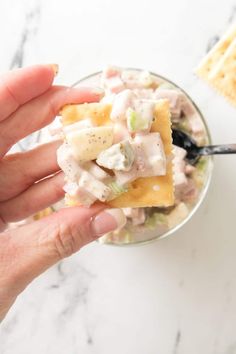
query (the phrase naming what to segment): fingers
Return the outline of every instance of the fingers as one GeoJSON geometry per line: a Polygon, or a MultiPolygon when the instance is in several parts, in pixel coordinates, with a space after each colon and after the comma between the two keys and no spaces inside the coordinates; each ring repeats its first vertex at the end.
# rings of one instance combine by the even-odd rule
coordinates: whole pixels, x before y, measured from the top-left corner
{"type": "Polygon", "coordinates": [[[57,68],[58,67],[54,64],[50,65],[37,65],[21,69],[17,69],[9,72],[0,78],[0,121],[4,119],[14,112],[18,107],[36,97],[40,95],[49,89],[52,84],[57,68]]]}
{"type": "Polygon", "coordinates": [[[58,261],[65,257],[69,256],[80,249],[81,247],[102,235],[124,225],[126,220],[122,211],[118,209],[104,210],[104,205],[97,205],[90,208],[78,207],[63,209],[43,219],[38,221],[1,234],[1,238],[0,257],[1,261],[0,266],[0,314],[1,312],[1,306],[5,308],[4,313],[8,305],[4,304],[4,299],[14,299],[33,279],[58,261]]]}
{"type": "Polygon", "coordinates": [[[64,197],[63,185],[65,184],[64,180],[64,176],[62,172],[59,173],[34,184],[29,188],[25,191],[14,198],[0,203],[0,216],[5,223],[13,222],[21,220],[36,213],[37,212],[55,203],[64,197]]]}
{"type": "Polygon", "coordinates": [[[0,232],[4,231],[4,230],[6,227],[6,225],[2,218],[0,216],[0,232]]]}
{"type": "Polygon", "coordinates": [[[57,162],[56,153],[57,148],[61,145],[61,141],[54,141],[54,142],[43,144],[31,150],[21,153],[8,155],[0,161],[0,202],[13,198],[31,186],[33,183],[58,171],[59,169],[57,162]]]}
{"type": "Polygon", "coordinates": [[[58,113],[61,107],[67,104],[72,103],[95,102],[100,100],[101,96],[101,91],[97,89],[86,88],[82,87],[78,88],[71,88],[59,86],[53,86],[44,94],[32,100],[21,107],[8,118],[0,123],[0,157],[4,155],[9,150],[11,146],[24,137],[50,123],[58,113]]]}

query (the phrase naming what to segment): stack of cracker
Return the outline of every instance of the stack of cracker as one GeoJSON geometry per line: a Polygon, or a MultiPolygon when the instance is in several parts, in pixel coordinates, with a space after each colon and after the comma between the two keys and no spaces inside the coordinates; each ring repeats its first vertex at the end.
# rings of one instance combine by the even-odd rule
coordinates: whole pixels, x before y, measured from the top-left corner
{"type": "Polygon", "coordinates": [[[206,81],[221,94],[231,102],[236,107],[236,24],[234,24],[222,37],[216,44],[209,52],[199,65],[196,70],[197,75],[206,81]]]}

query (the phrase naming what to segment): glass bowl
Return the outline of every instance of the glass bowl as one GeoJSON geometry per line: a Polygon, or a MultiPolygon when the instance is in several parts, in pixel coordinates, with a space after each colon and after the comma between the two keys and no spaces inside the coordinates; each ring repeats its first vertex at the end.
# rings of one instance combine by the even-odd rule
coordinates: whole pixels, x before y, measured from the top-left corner
{"type": "MultiPolygon", "coordinates": [[[[144,225],[136,227],[128,223],[128,226],[114,233],[107,234],[99,240],[99,242],[112,245],[127,246],[141,244],[145,244],[172,235],[183,226],[186,222],[190,220],[200,206],[205,197],[211,180],[213,163],[213,157],[207,157],[205,158],[201,158],[200,162],[204,169],[202,167],[201,175],[202,181],[198,188],[199,193],[196,198],[189,203],[184,203],[187,205],[188,213],[181,211],[179,217],[178,214],[174,223],[167,222],[167,225],[163,226],[158,220],[159,216],[165,217],[165,215],[169,215],[177,210],[176,207],[169,212],[167,209],[146,208],[145,212],[153,214],[157,215],[157,221],[156,225],[150,225],[146,222],[144,225]],[[164,214],[168,211],[169,214],[164,214]]],[[[150,72],[150,73],[160,85],[164,85],[168,88],[180,91],[188,103],[194,110],[199,120],[202,123],[204,132],[204,139],[198,139],[198,137],[194,137],[199,144],[211,144],[211,139],[208,127],[204,118],[198,107],[196,105],[186,92],[177,85],[168,79],[156,73],[150,72]]],[[[75,86],[93,86],[97,87],[100,86],[100,81],[102,72],[97,72],[80,79],[72,85],[75,86]]],[[[125,70],[134,74],[139,74],[143,69],[126,68],[125,70]]],[[[196,169],[200,175],[200,167],[196,169]]]]}

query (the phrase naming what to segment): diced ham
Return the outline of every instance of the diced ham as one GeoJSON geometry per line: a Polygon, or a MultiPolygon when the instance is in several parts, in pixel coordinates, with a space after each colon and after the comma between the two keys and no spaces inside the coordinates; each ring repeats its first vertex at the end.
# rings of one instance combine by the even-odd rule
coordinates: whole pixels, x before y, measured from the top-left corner
{"type": "Polygon", "coordinates": [[[83,168],[91,174],[97,179],[101,181],[103,181],[111,177],[110,176],[110,175],[101,168],[95,163],[91,161],[86,163],[83,166],[83,168]]]}
{"type": "Polygon", "coordinates": [[[195,183],[192,179],[188,179],[188,183],[187,185],[182,192],[182,194],[181,199],[186,202],[189,202],[197,198],[199,191],[195,183]]]}
{"type": "Polygon", "coordinates": [[[135,73],[128,71],[123,71],[121,74],[122,81],[124,82],[126,88],[131,89],[139,89],[143,88],[143,86],[140,82],[136,75],[133,74],[135,73]]]}
{"type": "Polygon", "coordinates": [[[180,118],[181,113],[182,99],[182,93],[172,89],[169,89],[157,88],[154,95],[156,99],[168,99],[170,104],[170,109],[172,116],[172,118],[176,118],[174,119],[180,118]]]}
{"type": "Polygon", "coordinates": [[[174,145],[173,151],[174,155],[173,162],[174,182],[175,186],[175,192],[176,198],[181,198],[182,193],[188,183],[188,180],[185,173],[186,163],[184,159],[186,155],[186,150],[174,145]]]}
{"type": "Polygon", "coordinates": [[[198,115],[194,115],[189,118],[189,123],[192,133],[197,134],[195,135],[202,134],[204,131],[204,126],[198,115]]]}
{"type": "Polygon", "coordinates": [[[174,168],[174,170],[175,174],[180,173],[181,173],[185,174],[185,170],[186,164],[185,160],[181,159],[177,159],[175,157],[173,162],[174,168]]]}
{"type": "Polygon", "coordinates": [[[181,109],[185,115],[185,116],[189,117],[195,114],[196,112],[196,110],[194,106],[190,101],[190,99],[189,99],[183,94],[181,94],[181,109]]]}
{"type": "Polygon", "coordinates": [[[151,74],[147,71],[143,71],[138,74],[140,75],[135,74],[132,72],[127,71],[123,71],[121,74],[121,77],[124,83],[125,83],[125,87],[133,90],[134,89],[141,89],[150,87],[153,84],[154,80],[151,74]]]}
{"type": "Polygon", "coordinates": [[[166,174],[166,159],[163,144],[159,133],[151,133],[147,135],[137,135],[134,139],[134,146],[136,150],[136,159],[138,167],[138,177],[143,177],[160,176],[166,174]]]}
{"type": "MultiPolygon", "coordinates": [[[[143,173],[144,173],[146,167],[147,159],[146,161],[146,156],[143,148],[141,144],[134,144],[134,146],[136,154],[136,161],[135,161],[137,166],[138,174],[143,173]]],[[[137,139],[138,134],[136,137],[136,141],[137,139]]]]}
{"type": "Polygon", "coordinates": [[[184,160],[186,156],[187,152],[186,150],[178,146],[174,145],[173,145],[174,161],[175,163],[175,161],[184,160]]]}
{"type": "Polygon", "coordinates": [[[185,172],[188,176],[189,175],[194,172],[196,168],[193,166],[189,164],[186,164],[185,168],[185,172]]]}
{"type": "Polygon", "coordinates": [[[125,86],[123,82],[119,76],[113,76],[105,80],[104,85],[104,87],[110,91],[110,92],[114,93],[118,93],[125,89],[125,86]]]}
{"type": "Polygon", "coordinates": [[[145,213],[144,208],[123,208],[123,211],[126,217],[131,220],[131,221],[134,226],[140,225],[144,223],[146,219],[146,217],[145,213]]]}
{"type": "Polygon", "coordinates": [[[177,146],[174,146],[173,152],[174,152],[173,164],[174,176],[175,185],[177,186],[180,185],[187,183],[187,179],[185,175],[186,162],[184,159],[186,155],[186,150],[183,149],[177,146]]]}
{"type": "Polygon", "coordinates": [[[170,109],[172,116],[172,120],[176,122],[180,121],[181,116],[182,111],[183,112],[185,116],[189,118],[194,115],[196,114],[196,110],[194,106],[186,96],[181,92],[176,90],[165,88],[158,87],[155,92],[153,96],[157,99],[163,99],[165,98],[169,100],[170,104],[170,109]]]}
{"type": "Polygon", "coordinates": [[[142,88],[138,89],[134,89],[133,92],[137,99],[138,98],[145,99],[149,99],[153,100],[155,98],[154,96],[153,89],[149,89],[142,88]]]}
{"type": "Polygon", "coordinates": [[[78,186],[78,184],[73,182],[69,182],[65,184],[63,188],[66,193],[75,200],[79,202],[79,203],[83,205],[88,206],[92,205],[96,200],[96,197],[95,197],[83,188],[78,186]]]}
{"type": "Polygon", "coordinates": [[[125,89],[125,86],[123,81],[121,78],[121,72],[122,72],[120,68],[112,66],[107,66],[103,71],[101,77],[101,86],[108,90],[109,93],[117,93],[125,89]]]}
{"type": "Polygon", "coordinates": [[[57,161],[59,166],[65,174],[67,178],[71,181],[77,181],[77,178],[81,175],[82,171],[83,171],[74,157],[72,151],[70,147],[67,143],[64,143],[58,148],[57,153],[57,161]]]}
{"type": "Polygon", "coordinates": [[[89,205],[90,201],[92,203],[97,199],[104,201],[106,200],[111,192],[110,188],[105,185],[101,180],[102,180],[108,177],[107,173],[93,163],[88,163],[80,166],[73,156],[70,148],[68,144],[64,143],[59,148],[57,151],[57,157],[59,165],[66,175],[67,183],[63,189],[70,195],[77,198],[83,204],[89,205]],[[83,203],[82,200],[86,200],[83,203]],[[85,170],[85,168],[89,170],[85,170]]]}
{"type": "Polygon", "coordinates": [[[151,72],[146,71],[142,71],[139,76],[139,81],[143,88],[144,87],[150,87],[153,83],[153,78],[151,74],[149,73],[151,72]]]}
{"type": "Polygon", "coordinates": [[[146,135],[136,135],[131,145],[132,145],[135,150],[136,154],[135,160],[132,167],[130,171],[127,172],[123,171],[114,171],[115,173],[117,183],[121,185],[121,186],[125,186],[140,177],[144,177],[159,176],[166,174],[166,160],[161,139],[159,133],[153,133],[146,135]]]}
{"type": "Polygon", "coordinates": [[[79,188],[77,183],[75,182],[68,182],[63,186],[63,190],[68,194],[73,197],[75,197],[77,194],[79,188]]]}
{"type": "Polygon", "coordinates": [[[174,152],[173,167],[174,173],[175,193],[176,199],[179,200],[185,201],[189,201],[197,197],[198,190],[193,180],[188,178],[186,174],[191,174],[195,169],[194,167],[188,164],[186,164],[185,158],[186,154],[186,150],[176,146],[174,146],[174,152]]]}
{"type": "Polygon", "coordinates": [[[174,181],[176,189],[184,188],[187,184],[188,182],[187,178],[185,174],[181,172],[178,172],[174,174],[174,181]]]}
{"type": "Polygon", "coordinates": [[[132,107],[132,101],[134,97],[134,96],[131,90],[125,90],[117,94],[114,100],[110,117],[111,117],[111,120],[115,121],[119,121],[126,120],[126,112],[129,107],[132,107]]]}
{"type": "Polygon", "coordinates": [[[135,208],[134,210],[133,208],[132,223],[135,226],[140,225],[144,223],[146,218],[145,213],[143,208],[135,208]]]}
{"type": "Polygon", "coordinates": [[[114,128],[113,133],[114,133],[113,142],[115,144],[123,140],[125,140],[130,139],[130,135],[127,129],[126,124],[121,122],[118,122],[114,124],[114,128]]]}
{"type": "Polygon", "coordinates": [[[136,179],[138,178],[138,174],[137,167],[136,163],[134,162],[133,166],[130,171],[125,172],[123,171],[114,171],[116,179],[116,182],[123,187],[123,186],[127,186],[128,184],[132,182],[136,179]]]}
{"type": "Polygon", "coordinates": [[[127,218],[131,218],[132,216],[132,212],[133,208],[132,208],[126,207],[128,208],[122,208],[122,209],[124,213],[127,218]]]}
{"type": "Polygon", "coordinates": [[[91,194],[97,199],[98,199],[103,202],[106,201],[111,193],[111,189],[108,187],[102,182],[98,180],[92,175],[86,171],[84,171],[81,175],[78,181],[78,186],[83,188],[91,194]]]}
{"type": "Polygon", "coordinates": [[[132,79],[124,81],[125,88],[133,90],[135,89],[139,89],[143,87],[142,86],[138,80],[134,79],[132,79]]]}
{"type": "Polygon", "coordinates": [[[121,74],[121,69],[119,67],[113,66],[109,66],[105,67],[102,73],[102,77],[105,79],[106,79],[116,76],[120,76],[121,74]]]}

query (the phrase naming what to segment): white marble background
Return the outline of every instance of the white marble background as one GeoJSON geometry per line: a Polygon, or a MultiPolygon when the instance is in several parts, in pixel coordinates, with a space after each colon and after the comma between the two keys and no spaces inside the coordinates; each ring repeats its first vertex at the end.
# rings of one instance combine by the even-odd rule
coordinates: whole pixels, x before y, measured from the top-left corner
{"type": "MultiPolygon", "coordinates": [[[[146,246],[127,248],[104,246],[95,243],[90,245],[77,254],[51,269],[35,281],[19,298],[0,328],[0,354],[198,354],[236,354],[236,156],[216,157],[213,180],[208,196],[200,209],[190,222],[172,237],[146,246]]],[[[107,63],[146,68],[167,76],[188,91],[203,112],[209,124],[215,143],[236,142],[236,110],[193,75],[193,69],[211,45],[236,17],[236,2],[232,0],[167,0],[163,1],[157,0],[66,0],[0,0],[0,72],[23,65],[41,62],[57,62],[60,66],[60,72],[57,79],[58,83],[71,84],[81,76],[97,70],[107,63]]]]}

